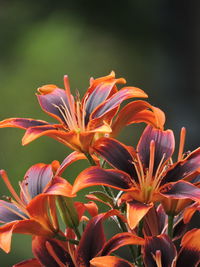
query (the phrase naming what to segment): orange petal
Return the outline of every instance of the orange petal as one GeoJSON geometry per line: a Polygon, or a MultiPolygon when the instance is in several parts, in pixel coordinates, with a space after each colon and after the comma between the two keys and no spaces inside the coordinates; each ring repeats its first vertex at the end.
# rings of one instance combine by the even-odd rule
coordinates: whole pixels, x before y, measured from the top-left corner
{"type": "Polygon", "coordinates": [[[98,267],[129,267],[134,267],[134,265],[123,259],[119,258],[115,256],[102,256],[104,257],[99,257],[93,258],[90,262],[91,266],[98,267]]]}
{"type": "Polygon", "coordinates": [[[132,229],[134,229],[142,218],[146,215],[149,210],[153,207],[153,203],[147,204],[141,202],[135,201],[137,200],[133,200],[128,202],[127,203],[127,218],[129,226],[132,229]]]}

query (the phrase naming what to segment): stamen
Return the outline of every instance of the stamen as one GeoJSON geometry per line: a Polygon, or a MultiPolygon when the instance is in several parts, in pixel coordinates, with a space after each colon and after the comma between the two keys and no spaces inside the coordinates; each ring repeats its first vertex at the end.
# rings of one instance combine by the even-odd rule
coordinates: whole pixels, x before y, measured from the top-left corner
{"type": "Polygon", "coordinates": [[[89,96],[89,94],[87,94],[84,99],[82,107],[82,128],[84,132],[86,127],[85,122],[86,108],[86,102],[89,96]]]}
{"type": "Polygon", "coordinates": [[[64,75],[64,83],[66,91],[67,97],[69,104],[70,112],[72,117],[74,121],[76,121],[75,114],[75,109],[73,101],[72,102],[73,96],[71,94],[70,89],[69,80],[67,75],[64,75]]]}
{"type": "Polygon", "coordinates": [[[11,194],[16,200],[20,205],[24,206],[24,204],[21,200],[12,186],[8,178],[7,174],[5,170],[0,170],[0,174],[3,180],[11,194]]]}
{"type": "MultiPolygon", "coordinates": [[[[154,181],[157,181],[158,179],[158,177],[160,177],[159,173],[161,169],[161,173],[162,172],[161,167],[162,169],[162,165],[166,155],[166,153],[163,153],[163,155],[159,164],[156,171],[154,181]]],[[[164,170],[164,165],[163,168],[164,170]]]]}
{"type": "Polygon", "coordinates": [[[73,128],[73,126],[69,117],[67,113],[65,112],[63,112],[64,109],[64,111],[65,111],[64,107],[62,106],[63,109],[62,111],[61,106],[60,108],[58,105],[54,104],[52,105],[55,106],[59,111],[63,117],[65,121],[66,124],[71,131],[73,128]]]}
{"type": "Polygon", "coordinates": [[[162,267],[161,255],[161,251],[160,250],[156,250],[155,256],[152,252],[152,255],[156,263],[157,267],[162,267]]]}
{"type": "Polygon", "coordinates": [[[81,130],[82,127],[81,115],[80,108],[80,102],[77,101],[76,104],[77,117],[78,121],[78,125],[81,130]]]}
{"type": "Polygon", "coordinates": [[[147,178],[147,184],[150,185],[152,180],[153,170],[154,166],[155,152],[155,141],[153,140],[151,140],[150,145],[150,153],[149,166],[147,178]]]}
{"type": "Polygon", "coordinates": [[[185,142],[186,132],[186,128],[184,127],[182,127],[180,134],[180,139],[179,148],[178,157],[178,161],[180,161],[183,157],[183,153],[185,142]]]}
{"type": "Polygon", "coordinates": [[[51,244],[50,245],[50,241],[49,243],[47,240],[46,245],[47,250],[49,253],[60,267],[66,267],[66,265],[62,262],[61,261],[56,254],[51,244]]]}
{"type": "Polygon", "coordinates": [[[71,109],[70,112],[65,102],[61,96],[61,99],[63,103],[64,106],[61,106],[63,109],[65,113],[71,122],[72,125],[74,129],[78,128],[76,119],[75,115],[75,111],[73,107],[73,112],[71,109]]]}

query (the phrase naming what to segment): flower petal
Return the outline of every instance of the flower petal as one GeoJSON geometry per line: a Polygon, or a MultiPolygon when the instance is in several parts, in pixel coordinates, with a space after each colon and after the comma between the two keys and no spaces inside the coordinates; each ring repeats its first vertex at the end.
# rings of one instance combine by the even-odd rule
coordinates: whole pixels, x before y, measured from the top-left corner
{"type": "Polygon", "coordinates": [[[118,170],[108,170],[102,169],[98,167],[91,167],[87,169],[83,171],[82,171],[76,179],[74,183],[72,192],[73,194],[84,188],[96,185],[101,185],[110,186],[117,189],[127,191],[133,186],[132,180],[131,180],[130,176],[123,172],[118,170]]]}
{"type": "Polygon", "coordinates": [[[119,258],[115,256],[104,256],[100,257],[97,257],[93,258],[90,262],[91,265],[95,267],[126,267],[134,267],[134,265],[123,259],[119,258]]]}
{"type": "Polygon", "coordinates": [[[82,159],[86,159],[86,156],[82,153],[75,151],[73,152],[65,158],[58,169],[57,168],[56,175],[58,175],[58,176],[62,174],[66,168],[74,162],[82,159]]]}
{"type": "Polygon", "coordinates": [[[45,121],[39,120],[30,119],[26,118],[8,118],[10,119],[6,119],[0,122],[0,128],[9,127],[14,127],[24,129],[28,129],[30,127],[46,125],[49,125],[49,123],[45,121]]]}
{"type": "Polygon", "coordinates": [[[190,199],[194,200],[199,201],[200,197],[200,188],[199,188],[192,184],[188,182],[184,181],[177,181],[179,182],[171,183],[167,184],[161,188],[160,193],[164,196],[168,198],[177,199],[190,199]]]}
{"type": "Polygon", "coordinates": [[[126,105],[118,114],[112,126],[113,129],[112,136],[116,136],[123,127],[129,125],[133,123],[146,122],[144,123],[150,124],[155,127],[158,128],[162,129],[165,122],[165,115],[160,109],[155,107],[151,105],[147,102],[146,101],[138,100],[139,101],[134,101],[126,105]]]}
{"type": "Polygon", "coordinates": [[[102,225],[102,222],[106,219],[112,216],[120,216],[121,218],[120,212],[117,210],[112,210],[105,213],[103,213],[99,214],[91,219],[87,225],[85,229],[81,239],[77,250],[76,259],[78,266],[82,266],[84,267],[89,266],[89,263],[91,259],[95,257],[102,248],[105,242],[105,237],[102,225]]]}
{"type": "Polygon", "coordinates": [[[75,195],[72,195],[72,185],[66,180],[60,177],[56,176],[57,177],[54,177],[50,183],[46,188],[44,192],[45,195],[59,195],[67,197],[72,197],[75,195]]]}
{"type": "Polygon", "coordinates": [[[197,267],[200,262],[200,229],[192,229],[192,230],[187,232],[182,239],[181,243],[182,247],[179,253],[176,265],[176,267],[192,266],[196,266],[197,267]]]}
{"type": "Polygon", "coordinates": [[[144,97],[144,98],[148,97],[146,93],[142,90],[138,88],[134,87],[124,87],[113,95],[108,99],[97,107],[92,113],[91,115],[91,119],[97,118],[98,117],[102,117],[108,112],[114,109],[120,105],[123,101],[130,98],[139,97],[144,97]]]}
{"type": "Polygon", "coordinates": [[[38,236],[34,236],[36,237],[33,237],[32,245],[32,249],[33,253],[37,259],[38,259],[42,266],[54,267],[67,266],[74,266],[72,260],[70,256],[64,248],[65,243],[62,244],[62,243],[54,239],[48,239],[44,237],[38,236]],[[58,264],[60,263],[64,265],[62,265],[58,264]]]}
{"type": "Polygon", "coordinates": [[[24,136],[22,140],[22,145],[26,145],[33,141],[34,140],[40,137],[45,135],[48,136],[52,137],[59,140],[60,137],[64,137],[62,136],[66,133],[60,129],[59,131],[58,125],[43,125],[41,126],[31,127],[27,129],[24,136]]]}
{"type": "MultiPolygon", "coordinates": [[[[200,170],[200,147],[192,152],[183,160],[176,163],[170,167],[162,181],[162,185],[169,182],[175,182],[181,179],[185,179],[189,176],[191,177],[199,168],[200,170]]],[[[193,181],[196,182],[197,182],[198,179],[197,179],[193,181]]],[[[197,175],[196,175],[197,177],[199,176],[197,175]]]]}
{"type": "Polygon", "coordinates": [[[100,254],[102,256],[108,255],[115,251],[116,250],[123,246],[130,245],[144,245],[144,239],[133,234],[128,232],[127,233],[125,232],[126,233],[121,233],[117,234],[107,241],[102,250],[100,254]]]}
{"type": "Polygon", "coordinates": [[[26,204],[33,198],[43,192],[44,189],[48,183],[52,180],[53,176],[53,172],[51,164],[48,164],[40,163],[34,165],[27,171],[21,184],[21,188],[24,190],[22,190],[20,195],[26,204]],[[27,199],[26,192],[28,192],[28,197],[27,199]]]}
{"type": "Polygon", "coordinates": [[[145,168],[149,168],[150,152],[150,144],[152,140],[155,142],[155,151],[154,170],[154,174],[160,162],[163,160],[163,163],[169,159],[172,155],[174,151],[175,142],[173,132],[170,130],[163,131],[158,129],[156,129],[149,125],[145,129],[139,141],[137,148],[140,158],[143,163],[145,168]]]}
{"type": "Polygon", "coordinates": [[[107,161],[108,161],[110,165],[129,174],[131,177],[137,180],[137,176],[134,165],[133,164],[133,158],[131,154],[125,145],[114,139],[108,138],[102,138],[95,142],[95,143],[93,147],[93,150],[107,161]]]}
{"type": "Polygon", "coordinates": [[[9,223],[6,224],[0,227],[0,248],[4,250],[7,253],[11,252],[10,251],[12,234],[15,233],[21,233],[26,234],[37,235],[52,236],[52,232],[48,229],[43,227],[40,223],[32,219],[28,219],[26,220],[16,221],[9,223]]]}
{"type": "Polygon", "coordinates": [[[196,202],[194,203],[188,207],[184,210],[183,219],[183,220],[185,224],[189,223],[193,215],[196,211],[199,211],[200,213],[200,203],[196,202]]]}
{"type": "Polygon", "coordinates": [[[134,200],[127,202],[127,218],[128,224],[131,229],[134,229],[140,221],[147,213],[153,206],[153,203],[148,204],[142,203],[138,201],[134,200]]]}
{"type": "Polygon", "coordinates": [[[37,95],[38,100],[41,107],[47,114],[55,118],[61,122],[62,123],[64,122],[65,124],[65,120],[62,114],[59,109],[60,107],[62,111],[62,108],[65,104],[69,109],[69,104],[65,90],[58,88],[54,88],[50,93],[39,95],[37,95]]]}
{"type": "Polygon", "coordinates": [[[26,214],[24,213],[12,203],[7,202],[2,200],[0,200],[0,222],[2,223],[6,223],[21,220],[25,218],[28,218],[26,214]]]}
{"type": "Polygon", "coordinates": [[[17,264],[13,265],[13,267],[31,267],[29,266],[34,267],[42,267],[42,266],[37,259],[28,259],[30,260],[26,260],[17,264]]]}
{"type": "MultiPolygon", "coordinates": [[[[126,82],[123,78],[115,79],[115,75],[113,71],[109,76],[103,77],[92,81],[92,83],[90,87],[87,91],[84,97],[83,96],[82,105],[86,100],[86,110],[85,123],[87,124],[89,120],[90,115],[94,110],[97,107],[103,102],[107,99],[113,90],[113,88],[114,88],[117,83],[126,83],[126,82]]],[[[114,90],[115,92],[116,90],[116,89],[114,90]]]]}
{"type": "Polygon", "coordinates": [[[145,238],[144,255],[144,262],[146,267],[163,266],[169,266],[171,267],[176,257],[176,249],[174,245],[168,236],[163,234],[163,235],[156,236],[152,237],[147,237],[145,238]],[[161,261],[161,265],[156,265],[156,260],[161,261]]]}

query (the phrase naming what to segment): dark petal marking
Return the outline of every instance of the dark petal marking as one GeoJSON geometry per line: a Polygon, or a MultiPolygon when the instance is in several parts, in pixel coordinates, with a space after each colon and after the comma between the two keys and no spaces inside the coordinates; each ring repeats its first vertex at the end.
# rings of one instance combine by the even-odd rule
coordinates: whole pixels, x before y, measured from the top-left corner
{"type": "Polygon", "coordinates": [[[112,253],[114,251],[120,248],[120,247],[132,244],[133,245],[143,245],[145,240],[139,237],[134,235],[134,234],[127,232],[128,233],[124,232],[126,233],[121,233],[114,236],[109,240],[107,241],[102,250],[101,253],[102,256],[108,255],[112,253]]]}
{"type": "Polygon", "coordinates": [[[101,214],[92,218],[86,227],[83,234],[77,250],[77,256],[76,260],[79,265],[82,266],[89,267],[91,263],[89,263],[92,258],[96,256],[103,246],[105,242],[105,237],[103,228],[102,223],[103,218],[102,214],[101,214]]]}
{"type": "Polygon", "coordinates": [[[65,120],[62,115],[58,108],[55,106],[59,106],[60,107],[64,105],[63,103],[64,100],[64,102],[69,109],[69,105],[67,97],[65,90],[57,88],[54,91],[48,94],[42,95],[37,95],[38,100],[40,105],[44,111],[51,115],[53,114],[53,117],[56,117],[60,122],[60,120],[65,123],[65,120]],[[63,98],[63,101],[62,100],[63,98]]]}
{"type": "Polygon", "coordinates": [[[94,112],[92,115],[92,118],[96,118],[101,116],[120,105],[124,100],[135,97],[147,97],[147,95],[141,89],[133,87],[126,87],[117,92],[113,95],[107,100],[106,100],[104,104],[100,105],[94,112]]]}
{"type": "Polygon", "coordinates": [[[150,144],[153,139],[155,142],[155,150],[154,171],[154,175],[160,162],[164,154],[164,158],[163,162],[167,161],[172,155],[174,151],[175,141],[173,132],[170,130],[163,131],[152,127],[151,125],[148,125],[145,129],[142,135],[138,144],[137,148],[140,158],[143,163],[145,168],[149,168],[150,150],[150,144]]]}
{"type": "Polygon", "coordinates": [[[108,81],[102,82],[100,84],[96,86],[96,87],[89,96],[87,100],[86,101],[86,110],[85,123],[87,126],[88,120],[89,122],[89,117],[90,115],[96,107],[102,103],[109,95],[111,91],[117,80],[110,79],[112,80],[108,81]]]}
{"type": "Polygon", "coordinates": [[[84,188],[87,187],[95,185],[104,185],[113,187],[122,190],[126,190],[130,189],[133,185],[131,178],[129,175],[121,171],[117,170],[108,170],[102,169],[98,167],[90,167],[79,174],[74,183],[72,193],[75,193],[84,188]]]}
{"type": "Polygon", "coordinates": [[[111,164],[113,167],[123,171],[127,173],[134,179],[137,181],[137,176],[134,165],[133,164],[133,159],[131,155],[124,145],[118,141],[114,139],[108,138],[100,138],[95,144],[93,148],[96,153],[98,154],[111,164]]]}
{"type": "Polygon", "coordinates": [[[47,243],[48,242],[52,247],[56,255],[63,264],[69,264],[66,266],[73,267],[74,267],[71,258],[67,252],[61,247],[57,241],[52,239],[48,239],[44,237],[37,236],[33,238],[32,247],[33,253],[42,265],[43,266],[54,267],[58,267],[60,266],[54,259],[48,250],[46,245],[47,243]]]}
{"type": "Polygon", "coordinates": [[[177,181],[179,182],[171,183],[170,183],[165,186],[164,185],[160,191],[160,193],[166,197],[172,198],[175,199],[186,199],[199,200],[200,198],[200,188],[199,188],[188,182],[182,181],[177,181]]]}
{"type": "Polygon", "coordinates": [[[172,263],[176,256],[176,249],[174,245],[170,239],[167,235],[159,235],[161,236],[147,237],[146,239],[146,243],[144,247],[144,258],[145,266],[150,267],[156,267],[157,265],[153,257],[153,255],[156,255],[156,251],[160,251],[161,253],[161,262],[162,262],[161,266],[166,267],[172,266],[172,263]]]}
{"type": "Polygon", "coordinates": [[[43,191],[46,186],[51,180],[53,178],[53,174],[52,167],[53,166],[41,163],[40,163],[35,165],[34,165],[27,171],[21,184],[23,191],[21,194],[21,195],[25,201],[26,197],[27,196],[24,196],[23,192],[27,192],[27,190],[29,194],[31,198],[31,199],[43,192],[43,191]]]}
{"type": "Polygon", "coordinates": [[[0,200],[0,221],[3,223],[7,223],[12,222],[18,220],[23,220],[23,217],[25,217],[26,218],[28,219],[27,215],[25,214],[12,203],[7,202],[2,200],[0,200]],[[24,216],[22,217],[18,215],[18,214],[22,214],[20,215],[24,216]]]}
{"type": "MultiPolygon", "coordinates": [[[[162,181],[161,185],[162,185],[169,182],[175,182],[188,176],[200,168],[200,148],[197,149],[191,153],[190,153],[188,157],[174,165],[168,170],[165,176],[162,181]]],[[[194,178],[192,182],[198,182],[200,176],[198,176],[194,178]]]]}

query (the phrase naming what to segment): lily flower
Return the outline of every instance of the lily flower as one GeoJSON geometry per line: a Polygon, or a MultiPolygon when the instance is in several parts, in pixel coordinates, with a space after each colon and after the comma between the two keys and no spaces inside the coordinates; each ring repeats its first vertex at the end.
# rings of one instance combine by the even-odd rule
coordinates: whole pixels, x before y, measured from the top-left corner
{"type": "Polygon", "coordinates": [[[0,246],[7,254],[10,250],[12,234],[15,233],[20,233],[34,235],[39,235],[49,237],[54,237],[60,235],[57,217],[56,214],[55,195],[63,194],[62,190],[63,186],[65,188],[64,195],[70,197],[71,197],[71,192],[72,186],[66,181],[61,183],[61,177],[54,177],[55,172],[59,166],[59,162],[55,161],[50,164],[45,164],[41,163],[33,165],[26,173],[22,182],[19,183],[20,187],[20,196],[18,196],[15,190],[12,186],[8,178],[7,173],[3,170],[0,171],[1,176],[12,196],[12,198],[7,198],[8,201],[0,200],[0,223],[3,223],[0,227],[0,246]],[[59,187],[54,185],[59,181],[59,187]]]}
{"type": "MultiPolygon", "coordinates": [[[[104,220],[112,216],[118,216],[122,217],[118,210],[113,210],[108,212],[99,214],[90,219],[83,233],[78,245],[74,245],[70,243],[48,238],[44,237],[38,236],[33,237],[32,248],[33,253],[35,258],[14,265],[14,267],[27,267],[31,264],[36,264],[32,266],[40,267],[44,266],[53,267],[64,267],[68,266],[73,267],[90,267],[90,260],[96,256],[100,253],[104,253],[105,256],[109,254],[121,246],[119,238],[115,243],[114,247],[110,246],[108,242],[105,241],[105,235],[102,224],[104,220]]],[[[144,244],[143,239],[140,238],[131,234],[128,241],[127,240],[122,244],[128,244],[131,242],[137,244],[144,244]]],[[[71,233],[66,233],[66,238],[73,234],[71,233]]],[[[124,220],[124,216],[122,219],[124,220]]]]}
{"type": "MultiPolygon", "coordinates": [[[[143,247],[143,253],[142,258],[145,267],[185,267],[189,266],[193,267],[197,267],[200,262],[200,229],[194,229],[187,232],[183,237],[181,243],[181,248],[178,252],[175,246],[171,240],[168,236],[164,234],[156,236],[150,237],[145,237],[142,241],[142,237],[140,243],[143,247]]],[[[97,267],[104,267],[108,266],[108,265],[112,267],[116,266],[127,267],[132,267],[137,266],[116,256],[112,256],[100,255],[100,256],[93,258],[90,262],[92,266],[97,267]]],[[[129,244],[133,241],[130,240],[131,233],[122,233],[120,237],[116,236],[109,241],[108,242],[107,247],[114,247],[120,244],[120,247],[129,244]]]]}
{"type": "Polygon", "coordinates": [[[79,151],[84,153],[88,153],[91,146],[95,140],[107,134],[111,133],[116,134],[124,126],[136,122],[144,122],[153,124],[156,127],[162,127],[164,123],[165,117],[163,112],[144,101],[135,101],[131,103],[121,111],[113,124],[112,121],[117,112],[121,104],[124,100],[137,97],[145,98],[148,97],[146,93],[140,89],[135,87],[124,87],[120,90],[117,89],[117,84],[126,84],[125,79],[121,78],[116,79],[114,72],[107,76],[95,79],[90,78],[90,86],[86,92],[82,100],[81,100],[78,92],[75,98],[71,95],[69,82],[67,74],[64,77],[65,90],[59,88],[55,85],[46,85],[38,88],[37,98],[42,109],[49,115],[59,122],[55,124],[40,120],[21,118],[12,118],[4,120],[0,122],[0,127],[14,127],[21,128],[26,130],[25,134],[22,140],[22,144],[25,145],[41,136],[48,136],[53,138],[74,150],[79,151]]]}
{"type": "Polygon", "coordinates": [[[200,189],[189,181],[198,176],[200,165],[200,148],[196,149],[184,158],[180,158],[177,162],[173,163],[172,158],[175,144],[173,132],[170,130],[165,130],[156,129],[149,125],[145,129],[139,141],[136,152],[132,147],[128,147],[116,140],[111,138],[103,138],[97,141],[93,148],[95,152],[109,163],[114,169],[103,169],[99,167],[91,167],[83,171],[76,179],[74,183],[72,192],[75,193],[83,188],[95,185],[103,185],[112,187],[125,192],[120,198],[120,202],[126,202],[127,206],[127,219],[131,229],[135,228],[139,222],[153,206],[154,202],[159,202],[165,199],[187,199],[195,201],[199,201],[200,197],[200,189]]]}

